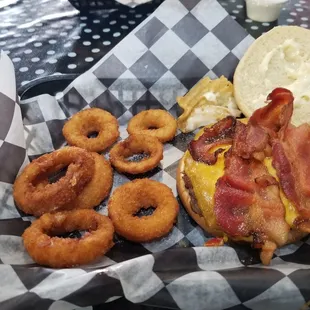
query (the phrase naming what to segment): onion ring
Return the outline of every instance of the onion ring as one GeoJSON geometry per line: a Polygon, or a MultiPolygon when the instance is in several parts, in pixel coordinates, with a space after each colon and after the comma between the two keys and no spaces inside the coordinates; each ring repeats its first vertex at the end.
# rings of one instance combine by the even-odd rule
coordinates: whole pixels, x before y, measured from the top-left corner
{"type": "Polygon", "coordinates": [[[145,135],[131,135],[125,140],[114,145],[110,152],[110,160],[113,166],[120,172],[124,173],[137,174],[144,173],[155,168],[163,157],[163,146],[160,141],[156,138],[151,136],[145,135]],[[140,154],[142,153],[147,155],[150,157],[142,159],[139,162],[129,161],[125,159],[136,154],[140,154]]]}
{"type": "Polygon", "coordinates": [[[158,109],[152,110],[146,110],[141,112],[136,115],[129,121],[128,125],[127,130],[129,134],[145,134],[157,137],[162,143],[169,141],[173,139],[176,133],[177,129],[177,123],[175,119],[166,111],[158,109]]]}
{"type": "Polygon", "coordinates": [[[178,214],[179,210],[179,205],[170,188],[164,184],[150,179],[137,179],[121,186],[115,189],[109,201],[108,205],[109,215],[117,233],[129,240],[136,242],[148,242],[164,236],[171,230],[178,214]],[[149,208],[151,206],[155,209],[152,215],[139,217],[134,215],[140,210],[149,208]]]}
{"type": "MultiPolygon", "coordinates": [[[[91,154],[93,157],[95,164],[94,172],[93,176],[91,180],[84,188],[78,196],[72,202],[67,205],[63,206],[59,211],[66,210],[86,209],[90,209],[95,207],[99,205],[109,194],[112,187],[113,181],[113,171],[111,166],[109,162],[101,155],[97,153],[93,152],[91,154]]],[[[49,183],[46,177],[43,181],[40,180],[37,186],[39,187],[44,186],[49,183]]]]}
{"type": "Polygon", "coordinates": [[[105,254],[113,245],[113,239],[114,229],[112,223],[109,218],[92,210],[78,210],[74,211],[68,211],[51,214],[45,214],[40,218],[33,222],[25,231],[22,236],[26,250],[35,262],[41,265],[58,268],[70,267],[90,263],[98,257],[105,254]],[[63,233],[75,231],[73,230],[89,230],[81,239],[63,238],[55,236],[63,233]]]}
{"type": "Polygon", "coordinates": [[[92,108],[83,110],[72,116],[72,117],[69,121],[65,123],[62,132],[69,145],[77,146],[85,149],[92,152],[101,152],[109,147],[118,139],[119,135],[118,124],[117,119],[113,115],[106,111],[98,108],[92,108]],[[93,138],[87,137],[92,133],[98,133],[97,137],[93,138]]]}
{"type": "Polygon", "coordinates": [[[94,172],[94,160],[90,153],[82,149],[74,147],[66,147],[42,156],[31,162],[15,180],[13,194],[17,206],[23,211],[28,214],[39,216],[48,212],[54,212],[74,200],[81,191],[90,181],[94,172]],[[37,186],[37,182],[43,177],[46,177],[49,173],[65,166],[68,166],[66,174],[56,182],[51,184],[45,184],[45,186],[37,186]]]}
{"type": "Polygon", "coordinates": [[[90,209],[95,207],[99,205],[109,194],[111,190],[113,182],[113,171],[111,166],[109,162],[103,156],[96,153],[91,153],[95,161],[95,168],[92,180],[88,183],[82,191],[72,203],[70,203],[70,208],[68,205],[68,209],[90,209]]]}

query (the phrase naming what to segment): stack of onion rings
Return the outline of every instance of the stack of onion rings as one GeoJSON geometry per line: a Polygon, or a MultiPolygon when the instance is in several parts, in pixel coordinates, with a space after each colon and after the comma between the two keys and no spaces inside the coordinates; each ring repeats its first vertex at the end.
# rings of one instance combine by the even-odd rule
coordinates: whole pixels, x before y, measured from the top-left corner
{"type": "Polygon", "coordinates": [[[127,130],[129,134],[145,134],[157,137],[162,143],[164,143],[173,139],[176,133],[177,129],[177,123],[175,119],[166,111],[158,109],[152,110],[146,110],[141,112],[136,115],[129,121],[128,125],[127,130]]]}
{"type": "Polygon", "coordinates": [[[101,152],[109,147],[118,139],[119,135],[118,124],[117,119],[113,115],[106,111],[98,108],[92,108],[81,111],[74,115],[72,117],[64,126],[62,132],[69,145],[77,146],[85,149],[92,152],[101,152]],[[90,138],[87,136],[93,133],[98,133],[97,137],[94,138],[90,138]]]}
{"type": "Polygon", "coordinates": [[[96,153],[91,153],[94,158],[95,162],[95,169],[92,180],[91,180],[73,202],[65,208],[72,209],[90,209],[95,207],[99,205],[109,194],[111,190],[113,182],[113,172],[112,168],[110,164],[103,156],[96,153]]]}
{"type": "Polygon", "coordinates": [[[179,211],[179,205],[170,188],[164,184],[150,179],[138,179],[127,183],[115,189],[109,201],[108,205],[109,215],[113,223],[117,233],[129,240],[137,242],[148,242],[166,235],[172,228],[179,211]],[[152,215],[140,217],[134,216],[138,211],[151,207],[156,208],[152,215]]]}
{"type": "MultiPolygon", "coordinates": [[[[94,172],[93,176],[91,180],[78,195],[73,201],[66,205],[62,207],[60,211],[63,210],[91,209],[99,205],[109,194],[112,187],[113,179],[113,171],[111,166],[109,162],[102,156],[97,153],[93,152],[91,154],[94,160],[95,164],[94,172]]],[[[48,183],[48,179],[46,178],[39,182],[36,186],[44,186],[48,183]]]]}
{"type": "Polygon", "coordinates": [[[71,267],[89,263],[98,257],[104,255],[113,245],[113,240],[114,228],[109,218],[92,210],[75,210],[77,211],[61,212],[50,214],[45,214],[40,218],[33,222],[30,227],[26,229],[22,236],[25,248],[34,261],[42,265],[57,268],[71,267]],[[89,230],[81,239],[63,238],[54,236],[75,230],[89,230]]]}
{"type": "Polygon", "coordinates": [[[91,181],[94,171],[95,164],[92,155],[85,150],[75,147],[66,147],[48,154],[46,154],[31,162],[23,171],[16,180],[14,184],[13,196],[19,208],[28,214],[39,216],[48,212],[54,212],[73,201],[86,185],[91,181]],[[53,172],[67,166],[68,167],[65,175],[56,182],[51,184],[44,184],[44,186],[37,186],[38,181],[47,177],[49,173],[53,172]]]}
{"type": "MultiPolygon", "coordinates": [[[[170,188],[159,182],[147,179],[139,179],[125,184],[115,190],[109,201],[109,215],[112,221],[90,209],[96,207],[109,195],[113,181],[113,171],[109,162],[96,152],[100,152],[111,146],[119,136],[118,124],[116,118],[102,109],[93,108],[76,113],[64,126],[63,133],[69,145],[80,147],[66,147],[50,154],[43,155],[28,165],[16,180],[14,186],[14,198],[19,208],[28,214],[40,216],[23,234],[24,245],[31,257],[39,264],[56,268],[70,267],[88,263],[107,252],[113,245],[114,224],[117,232],[129,240],[137,242],[148,242],[167,235],[172,228],[179,211],[179,205],[170,188]],[[81,239],[59,238],[57,235],[76,230],[89,230],[81,239]],[[48,178],[53,174],[66,167],[66,174],[54,183],[50,184],[48,178]],[[136,212],[152,207],[156,210],[149,216],[137,217],[136,212]],[[90,133],[98,133],[97,138],[88,138],[90,133]]],[[[163,143],[173,139],[177,128],[176,121],[168,112],[161,110],[150,110],[139,113],[129,122],[127,130],[130,135],[127,139],[115,145],[110,152],[110,162],[119,172],[134,174],[144,173],[156,167],[163,157],[163,143]],[[139,154],[149,156],[138,162],[127,160],[131,156],[139,154]]]]}
{"type": "Polygon", "coordinates": [[[145,135],[137,134],[130,136],[125,140],[114,145],[110,152],[110,160],[113,166],[120,172],[124,173],[137,174],[144,173],[154,168],[158,165],[160,161],[163,157],[163,146],[160,141],[156,138],[151,136],[145,135]],[[148,157],[137,162],[131,162],[126,159],[136,154],[142,154],[140,153],[148,155],[148,157]]]}

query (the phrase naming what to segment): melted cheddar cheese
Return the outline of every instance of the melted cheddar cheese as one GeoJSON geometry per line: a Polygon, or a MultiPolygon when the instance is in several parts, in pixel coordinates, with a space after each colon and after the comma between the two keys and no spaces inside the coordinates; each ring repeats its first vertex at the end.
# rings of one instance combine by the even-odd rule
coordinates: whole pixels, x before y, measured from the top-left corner
{"type": "MultiPolygon", "coordinates": [[[[185,155],[185,167],[184,171],[186,175],[190,178],[198,205],[208,226],[216,226],[216,219],[213,211],[214,203],[215,186],[217,181],[224,173],[224,152],[220,153],[218,156],[217,162],[213,165],[209,165],[193,160],[188,150],[185,155]]],[[[230,146],[226,147],[227,151],[230,146]]]]}
{"type": "MultiPolygon", "coordinates": [[[[219,154],[217,161],[214,165],[208,165],[194,160],[188,151],[185,152],[184,169],[185,174],[190,178],[198,205],[202,213],[207,226],[216,227],[216,218],[213,210],[214,206],[214,196],[216,188],[216,183],[219,178],[223,176],[224,172],[224,154],[230,149],[231,145],[223,145],[210,149],[210,154],[221,148],[225,149],[225,151],[219,154]]],[[[285,220],[292,229],[294,225],[294,220],[298,217],[298,213],[292,202],[287,199],[282,189],[280,187],[280,197],[285,209],[285,220]]],[[[272,165],[272,158],[265,158],[264,163],[269,173],[279,181],[275,169],[272,165]]],[[[252,241],[252,235],[248,237],[237,238],[239,240],[248,241],[252,241]]],[[[203,129],[195,137],[195,141],[203,133],[203,129]]],[[[247,123],[247,119],[242,119],[242,123],[247,123]]]]}

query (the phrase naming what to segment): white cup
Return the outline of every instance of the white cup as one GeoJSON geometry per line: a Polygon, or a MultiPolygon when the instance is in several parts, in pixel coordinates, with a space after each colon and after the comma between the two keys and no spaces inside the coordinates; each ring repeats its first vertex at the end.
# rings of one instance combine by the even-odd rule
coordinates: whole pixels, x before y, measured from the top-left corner
{"type": "Polygon", "coordinates": [[[249,18],[255,21],[262,22],[271,22],[276,20],[279,18],[283,5],[288,1],[286,0],[246,0],[246,9],[248,18],[249,18]]]}

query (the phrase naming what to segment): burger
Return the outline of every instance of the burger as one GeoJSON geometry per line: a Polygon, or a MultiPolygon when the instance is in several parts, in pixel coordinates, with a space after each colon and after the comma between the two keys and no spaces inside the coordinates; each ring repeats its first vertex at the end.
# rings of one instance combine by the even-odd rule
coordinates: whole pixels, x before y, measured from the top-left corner
{"type": "Polygon", "coordinates": [[[177,189],[184,206],[193,219],[206,231],[225,240],[250,243],[253,247],[261,250],[260,257],[263,264],[269,264],[274,252],[277,248],[300,239],[310,232],[310,161],[308,157],[310,153],[310,126],[306,124],[296,127],[290,123],[293,112],[294,97],[290,91],[284,88],[277,88],[270,93],[267,99],[268,104],[264,107],[256,110],[250,118],[239,120],[232,116],[227,117],[212,125],[204,127],[189,144],[187,150],[179,163],[177,175],[177,189]]]}
{"type": "Polygon", "coordinates": [[[179,164],[177,175],[177,187],[179,195],[185,207],[194,220],[206,231],[217,237],[210,245],[219,245],[228,240],[248,243],[261,250],[260,255],[263,264],[269,264],[276,249],[286,244],[292,243],[306,236],[310,231],[310,56],[310,31],[296,26],[282,26],[274,28],[254,41],[245,53],[238,65],[234,75],[233,84],[223,77],[216,80],[202,80],[183,97],[177,99],[184,112],[178,119],[179,129],[184,132],[204,126],[190,143],[179,164]],[[248,118],[238,119],[241,113],[248,118]]]}
{"type": "Polygon", "coordinates": [[[184,132],[189,129],[204,126],[190,143],[179,164],[177,175],[177,187],[180,198],[191,217],[206,231],[218,237],[212,244],[221,244],[227,240],[249,243],[252,247],[260,249],[260,257],[263,264],[269,264],[276,249],[286,244],[292,243],[306,236],[310,231],[310,58],[310,31],[296,26],[282,26],[274,28],[254,41],[245,53],[237,67],[234,75],[233,84],[222,79],[214,82],[206,81],[207,94],[201,83],[198,98],[190,90],[187,102],[183,97],[177,101],[184,110],[180,130],[184,132]],[[210,124],[211,118],[204,118],[208,111],[222,111],[225,107],[226,115],[210,124]],[[246,118],[238,119],[238,108],[246,118]],[[222,86],[210,90],[210,85],[217,84],[222,86]]]}

